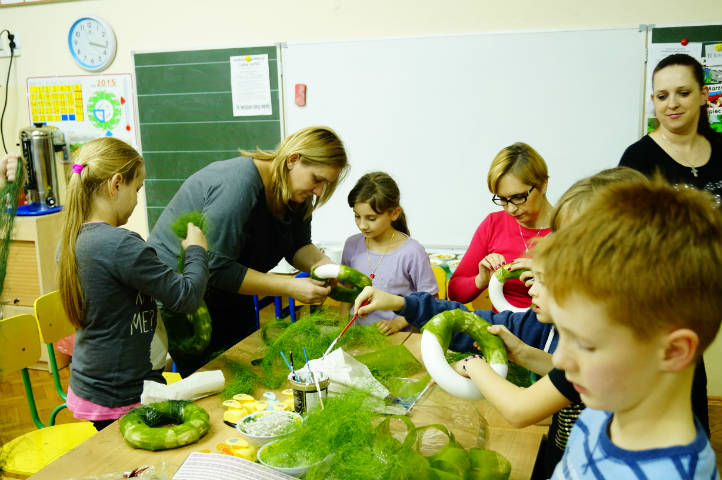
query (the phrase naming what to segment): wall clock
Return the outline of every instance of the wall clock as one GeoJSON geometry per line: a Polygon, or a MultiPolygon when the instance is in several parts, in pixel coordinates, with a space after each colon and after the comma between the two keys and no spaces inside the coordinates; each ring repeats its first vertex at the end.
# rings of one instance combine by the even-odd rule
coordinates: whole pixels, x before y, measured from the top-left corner
{"type": "Polygon", "coordinates": [[[80,67],[86,70],[96,72],[104,70],[111,64],[114,59],[116,51],[116,40],[113,29],[107,22],[96,16],[87,15],[79,18],[71,25],[68,35],[68,47],[73,58],[80,67]]]}

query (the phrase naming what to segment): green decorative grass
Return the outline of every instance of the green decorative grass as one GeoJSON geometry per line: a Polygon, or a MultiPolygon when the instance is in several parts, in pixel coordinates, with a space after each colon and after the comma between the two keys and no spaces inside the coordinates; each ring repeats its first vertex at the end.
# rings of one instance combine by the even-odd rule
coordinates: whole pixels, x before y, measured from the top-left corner
{"type": "Polygon", "coordinates": [[[400,344],[356,356],[356,359],[367,366],[371,372],[380,382],[385,383],[390,379],[396,377],[405,377],[419,371],[423,368],[422,364],[418,361],[404,345],[400,344]]]}
{"type": "MultiPolygon", "coordinates": [[[[347,317],[331,309],[321,308],[313,313],[302,317],[296,323],[275,322],[269,324],[263,333],[264,337],[270,344],[261,363],[262,374],[259,375],[259,382],[267,388],[274,389],[279,388],[287,377],[289,372],[280,355],[282,351],[289,359],[291,351],[297,367],[305,364],[303,349],[305,346],[309,359],[315,359],[321,357],[348,321],[347,317]]],[[[344,334],[336,345],[346,349],[360,346],[377,347],[387,342],[386,337],[373,326],[354,326],[344,334]]]]}
{"type": "Polygon", "coordinates": [[[309,412],[300,428],[285,438],[266,447],[261,458],[266,463],[281,467],[310,466],[305,478],[309,480],[334,479],[342,480],[389,479],[467,479],[478,480],[507,479],[510,471],[509,462],[496,452],[475,448],[468,451],[461,447],[443,425],[432,425],[417,427],[405,416],[380,417],[373,411],[377,401],[362,392],[352,390],[342,395],[328,398],[325,410],[317,406],[309,412]],[[425,457],[418,452],[419,438],[427,428],[439,430],[448,437],[448,444],[429,457],[425,457]],[[392,434],[392,430],[399,432],[401,439],[392,434]]]}
{"type": "Polygon", "coordinates": [[[12,232],[17,209],[19,196],[24,177],[23,168],[23,162],[19,161],[14,182],[4,182],[0,189],[0,293],[2,292],[7,268],[7,263],[12,232]]]}
{"type": "Polygon", "coordinates": [[[251,395],[254,392],[258,378],[256,374],[252,371],[250,367],[241,363],[225,360],[225,367],[232,372],[231,378],[226,380],[224,389],[220,396],[224,401],[231,398],[237,394],[247,394],[251,395]]]}
{"type": "Polygon", "coordinates": [[[207,219],[204,213],[196,211],[192,211],[177,217],[170,227],[174,234],[179,238],[185,238],[187,234],[187,224],[192,223],[199,228],[206,236],[208,232],[208,224],[207,219]]]}

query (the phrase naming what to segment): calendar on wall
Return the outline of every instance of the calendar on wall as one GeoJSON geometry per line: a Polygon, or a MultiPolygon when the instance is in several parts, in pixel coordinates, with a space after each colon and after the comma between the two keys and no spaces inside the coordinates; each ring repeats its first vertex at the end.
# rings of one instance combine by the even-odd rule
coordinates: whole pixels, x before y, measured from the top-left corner
{"type": "Polygon", "coordinates": [[[132,78],[130,74],[109,74],[103,75],[58,76],[46,77],[30,77],[27,81],[28,110],[31,124],[42,124],[56,127],[62,131],[69,146],[73,147],[101,136],[115,136],[137,148],[137,131],[132,78]]]}

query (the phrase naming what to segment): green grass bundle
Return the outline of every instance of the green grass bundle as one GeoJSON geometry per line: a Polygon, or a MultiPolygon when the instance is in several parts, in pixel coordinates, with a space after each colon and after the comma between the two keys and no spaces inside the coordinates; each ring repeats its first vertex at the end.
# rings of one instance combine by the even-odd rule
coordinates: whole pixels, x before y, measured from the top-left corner
{"type": "MultiPolygon", "coordinates": [[[[289,467],[301,465],[312,465],[321,461],[331,454],[338,455],[348,450],[370,444],[373,437],[372,421],[378,415],[374,410],[381,402],[361,390],[350,389],[345,394],[326,398],[324,410],[319,406],[308,411],[300,428],[264,450],[264,462],[283,467],[289,467]]],[[[357,467],[368,472],[360,463],[357,467]]],[[[365,478],[373,478],[372,474],[365,478]]]]}
{"type": "Polygon", "coordinates": [[[374,376],[376,378],[383,383],[394,377],[405,377],[421,370],[423,366],[403,344],[399,344],[364,354],[358,355],[354,358],[366,365],[374,376]]]}
{"type": "Polygon", "coordinates": [[[236,362],[225,360],[225,367],[231,371],[231,378],[226,380],[225,386],[221,396],[223,400],[229,399],[238,394],[247,394],[251,395],[255,389],[258,378],[249,366],[236,362]]]}
{"type": "MultiPolygon", "coordinates": [[[[280,355],[282,351],[288,358],[291,351],[299,366],[305,363],[303,350],[305,346],[309,359],[320,358],[345,325],[347,318],[334,310],[322,308],[309,315],[304,316],[294,323],[289,323],[284,329],[281,322],[274,322],[273,328],[277,330],[272,334],[278,337],[270,344],[261,364],[263,373],[259,380],[262,385],[271,389],[279,388],[285,380],[289,372],[280,355]]],[[[381,345],[387,341],[385,336],[372,326],[355,326],[347,331],[336,345],[340,347],[351,348],[361,346],[375,347],[381,345]]]]}
{"type": "Polygon", "coordinates": [[[283,439],[268,446],[263,453],[262,460],[266,463],[280,467],[310,466],[305,478],[309,480],[333,479],[344,480],[366,479],[411,480],[461,479],[480,480],[505,480],[509,474],[508,461],[496,452],[473,448],[467,452],[444,426],[436,424],[417,428],[408,417],[395,415],[381,419],[374,411],[377,400],[362,392],[352,390],[342,395],[328,398],[325,410],[317,406],[308,412],[305,420],[299,429],[283,439]],[[425,457],[419,451],[420,438],[427,429],[437,429],[449,438],[447,445],[431,456],[425,457]],[[400,439],[392,433],[391,424],[401,422],[406,434],[397,428],[392,429],[402,434],[400,439]]]}
{"type": "Polygon", "coordinates": [[[174,234],[179,238],[185,238],[187,235],[187,224],[192,223],[202,231],[205,236],[208,232],[208,224],[207,219],[204,213],[196,211],[191,211],[176,218],[176,220],[172,223],[170,227],[174,234]]]}
{"type": "Polygon", "coordinates": [[[18,205],[19,196],[24,176],[23,173],[23,162],[19,161],[14,182],[5,182],[0,185],[0,292],[2,292],[7,268],[7,263],[14,222],[18,205]]]}

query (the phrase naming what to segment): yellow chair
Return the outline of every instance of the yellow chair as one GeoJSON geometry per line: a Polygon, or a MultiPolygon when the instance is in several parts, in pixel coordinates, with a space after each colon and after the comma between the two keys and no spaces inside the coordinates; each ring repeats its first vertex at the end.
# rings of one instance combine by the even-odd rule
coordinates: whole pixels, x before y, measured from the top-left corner
{"type": "Polygon", "coordinates": [[[91,422],[80,422],[51,426],[46,426],[40,421],[27,367],[36,363],[40,356],[40,339],[36,320],[33,315],[23,314],[0,320],[0,377],[19,370],[22,376],[31,416],[38,429],[22,435],[5,444],[0,451],[0,457],[3,461],[2,467],[4,471],[17,475],[31,475],[61,456],[93,435],[97,432],[91,422]]]}
{"type": "Polygon", "coordinates": [[[438,266],[432,265],[432,270],[437,281],[439,291],[438,294],[438,298],[446,300],[447,298],[447,291],[448,283],[447,272],[442,267],[438,266]]]}
{"type": "MultiPolygon", "coordinates": [[[[66,394],[61,385],[59,375],[53,344],[59,340],[75,333],[75,328],[71,323],[64,310],[59,291],[56,290],[37,298],[34,303],[34,310],[41,341],[46,344],[51,372],[53,376],[56,391],[63,401],[66,401],[66,394]]],[[[50,426],[55,423],[55,418],[59,411],[66,407],[65,402],[55,408],[52,413],[49,422],[50,426]]]]}

